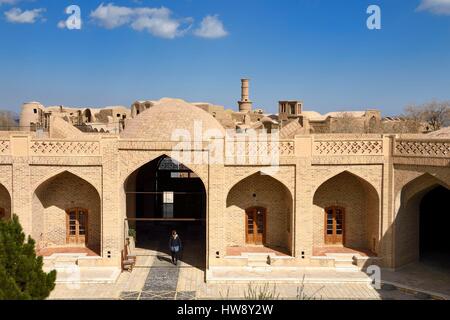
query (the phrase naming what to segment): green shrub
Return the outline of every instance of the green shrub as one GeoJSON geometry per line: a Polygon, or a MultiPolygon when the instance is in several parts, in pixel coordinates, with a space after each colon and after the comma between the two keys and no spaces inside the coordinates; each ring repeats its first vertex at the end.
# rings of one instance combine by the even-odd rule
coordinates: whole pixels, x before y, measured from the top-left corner
{"type": "Polygon", "coordinates": [[[17,216],[14,216],[12,220],[0,220],[0,300],[41,300],[47,298],[55,287],[56,271],[45,273],[42,269],[43,265],[43,261],[42,257],[37,257],[35,250],[35,242],[30,236],[25,242],[25,235],[20,224],[17,216]]]}

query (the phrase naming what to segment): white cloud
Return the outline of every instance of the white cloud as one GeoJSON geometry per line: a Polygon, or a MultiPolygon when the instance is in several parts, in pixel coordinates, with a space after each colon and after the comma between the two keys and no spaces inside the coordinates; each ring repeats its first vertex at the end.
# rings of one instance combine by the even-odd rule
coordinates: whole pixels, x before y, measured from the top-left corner
{"type": "Polygon", "coordinates": [[[189,30],[192,20],[191,18],[179,19],[172,17],[172,12],[168,9],[164,7],[158,8],[143,7],[137,8],[133,8],[120,6],[116,6],[111,3],[105,5],[102,3],[98,8],[91,12],[90,17],[101,26],[108,29],[112,29],[126,25],[137,31],[146,31],[155,36],[165,38],[171,39],[184,34],[189,30]]]}
{"type": "Polygon", "coordinates": [[[450,0],[421,0],[421,2],[418,8],[416,9],[419,11],[428,11],[434,14],[443,15],[450,15],[450,0]]]}
{"type": "Polygon", "coordinates": [[[7,21],[13,23],[26,23],[31,24],[35,23],[38,19],[43,19],[42,15],[46,10],[43,8],[22,11],[20,8],[13,8],[4,13],[7,21]]]}
{"type": "Polygon", "coordinates": [[[62,20],[58,22],[57,27],[61,29],[65,29],[67,27],[66,23],[67,22],[62,20]]]}
{"type": "Polygon", "coordinates": [[[0,0],[0,5],[5,4],[6,4],[10,5],[15,4],[21,0],[0,0]]]}
{"type": "Polygon", "coordinates": [[[215,38],[219,38],[224,37],[228,35],[228,33],[225,29],[222,22],[218,17],[217,15],[208,15],[202,20],[199,28],[194,31],[194,34],[200,37],[213,39],[215,38]]]}

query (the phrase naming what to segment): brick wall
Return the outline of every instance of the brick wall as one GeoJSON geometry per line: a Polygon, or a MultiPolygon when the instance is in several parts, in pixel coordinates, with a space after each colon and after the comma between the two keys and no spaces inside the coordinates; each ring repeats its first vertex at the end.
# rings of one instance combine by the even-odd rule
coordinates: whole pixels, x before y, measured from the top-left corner
{"type": "Polygon", "coordinates": [[[100,198],[98,193],[93,186],[76,176],[68,172],[64,172],[50,179],[41,185],[36,191],[33,197],[33,236],[39,243],[43,247],[66,246],[66,210],[71,208],[80,207],[88,210],[88,237],[87,246],[99,253],[101,241],[101,215],[100,198]]]}
{"type": "Polygon", "coordinates": [[[345,208],[345,246],[355,248],[372,249],[373,230],[377,230],[378,222],[378,204],[376,191],[371,189],[372,187],[368,186],[359,178],[347,172],[344,172],[328,180],[318,188],[314,196],[313,203],[313,242],[314,246],[320,246],[325,245],[324,240],[324,209],[330,206],[339,206],[345,208]]]}
{"type": "Polygon", "coordinates": [[[245,245],[245,210],[250,207],[259,206],[267,209],[267,218],[266,244],[270,246],[276,246],[286,248],[289,246],[287,234],[292,212],[292,198],[290,193],[284,185],[270,176],[257,173],[244,179],[234,186],[228,194],[225,213],[226,219],[226,242],[228,246],[241,246],[245,245]]]}

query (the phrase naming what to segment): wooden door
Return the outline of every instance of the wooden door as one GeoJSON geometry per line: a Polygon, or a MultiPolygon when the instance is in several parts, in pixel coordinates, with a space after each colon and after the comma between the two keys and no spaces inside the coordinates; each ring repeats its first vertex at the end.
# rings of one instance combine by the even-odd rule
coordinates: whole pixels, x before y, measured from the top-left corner
{"type": "Polygon", "coordinates": [[[265,243],[266,229],[266,209],[258,207],[256,208],[250,208],[246,210],[246,218],[245,222],[246,226],[246,244],[261,245],[265,243]]]}
{"type": "Polygon", "coordinates": [[[328,207],[325,211],[325,244],[344,244],[345,226],[345,212],[343,208],[339,207],[328,207]]]}
{"type": "Polygon", "coordinates": [[[67,211],[67,244],[76,244],[74,245],[86,244],[87,240],[88,228],[88,213],[86,209],[78,208],[73,208],[68,210],[67,211]]]}

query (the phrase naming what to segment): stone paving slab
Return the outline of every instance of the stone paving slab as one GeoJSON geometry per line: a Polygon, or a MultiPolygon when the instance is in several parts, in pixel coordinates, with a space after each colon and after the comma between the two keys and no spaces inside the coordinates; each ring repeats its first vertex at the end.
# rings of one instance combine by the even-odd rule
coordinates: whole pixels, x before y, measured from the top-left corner
{"type": "Polygon", "coordinates": [[[44,268],[44,271],[48,272],[52,269],[57,270],[57,276],[56,283],[111,283],[115,283],[119,277],[121,273],[121,269],[114,267],[79,267],[75,265],[70,267],[57,268],[53,268],[49,269],[44,268]]]}
{"type": "Polygon", "coordinates": [[[139,300],[175,300],[176,291],[142,291],[142,292],[139,297],[139,300]]]}
{"type": "Polygon", "coordinates": [[[208,274],[208,280],[213,283],[244,283],[253,282],[276,283],[276,282],[283,283],[344,283],[348,282],[365,283],[370,283],[372,280],[367,274],[361,271],[349,272],[336,271],[334,268],[305,268],[273,269],[263,270],[243,268],[215,268],[210,270],[208,274]]]}

